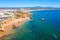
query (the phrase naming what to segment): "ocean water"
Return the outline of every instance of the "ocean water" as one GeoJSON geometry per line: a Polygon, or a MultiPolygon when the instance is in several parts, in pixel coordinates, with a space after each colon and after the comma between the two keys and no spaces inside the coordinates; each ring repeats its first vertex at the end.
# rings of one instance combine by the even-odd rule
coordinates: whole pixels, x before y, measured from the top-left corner
{"type": "Polygon", "coordinates": [[[15,32],[11,37],[5,38],[7,40],[60,40],[60,10],[43,10],[41,11],[32,11],[31,14],[32,12],[32,17],[33,19],[28,21],[21,26],[21,27],[15,29],[14,28],[15,32]],[[40,19],[44,18],[44,21],[43,21],[40,19]]]}

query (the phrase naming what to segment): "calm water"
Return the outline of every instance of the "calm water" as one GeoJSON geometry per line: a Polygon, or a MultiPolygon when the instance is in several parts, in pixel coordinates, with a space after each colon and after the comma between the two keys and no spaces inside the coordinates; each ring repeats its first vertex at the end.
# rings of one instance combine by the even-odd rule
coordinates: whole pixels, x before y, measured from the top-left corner
{"type": "Polygon", "coordinates": [[[30,12],[32,13],[32,16],[33,20],[30,20],[25,23],[24,22],[24,26],[23,24],[20,28],[16,28],[15,30],[15,33],[9,38],[6,39],[15,40],[60,40],[60,10],[45,10],[43,11],[34,11],[30,12]],[[43,16],[45,19],[43,22],[41,19],[43,16]]]}

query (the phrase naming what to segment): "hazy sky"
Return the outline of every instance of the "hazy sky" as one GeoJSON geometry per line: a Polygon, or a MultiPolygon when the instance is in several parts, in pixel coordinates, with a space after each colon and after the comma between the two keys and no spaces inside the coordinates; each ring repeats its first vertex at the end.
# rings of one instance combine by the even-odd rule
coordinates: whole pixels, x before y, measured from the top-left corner
{"type": "Polygon", "coordinates": [[[60,0],[0,0],[0,7],[31,7],[36,6],[49,7],[60,7],[60,0]]]}

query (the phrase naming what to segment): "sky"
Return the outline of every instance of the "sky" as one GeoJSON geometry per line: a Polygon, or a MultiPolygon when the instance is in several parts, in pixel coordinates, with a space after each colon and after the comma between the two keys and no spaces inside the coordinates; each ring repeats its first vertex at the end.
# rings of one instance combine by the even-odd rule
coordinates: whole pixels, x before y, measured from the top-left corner
{"type": "Polygon", "coordinates": [[[33,7],[37,6],[44,7],[60,7],[60,0],[0,0],[0,7],[33,7]]]}

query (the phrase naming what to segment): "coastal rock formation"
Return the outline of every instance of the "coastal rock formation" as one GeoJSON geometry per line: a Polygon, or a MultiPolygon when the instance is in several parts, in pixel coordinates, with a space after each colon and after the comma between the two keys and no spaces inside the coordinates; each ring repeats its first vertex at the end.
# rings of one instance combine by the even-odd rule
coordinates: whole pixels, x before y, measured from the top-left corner
{"type": "Polygon", "coordinates": [[[10,34],[11,30],[17,27],[25,22],[30,19],[31,14],[29,14],[29,12],[17,11],[10,11],[4,10],[6,11],[1,10],[3,11],[0,11],[1,15],[0,13],[0,37],[3,37],[5,35],[10,34]]]}

